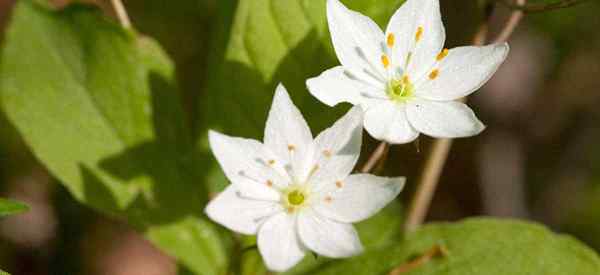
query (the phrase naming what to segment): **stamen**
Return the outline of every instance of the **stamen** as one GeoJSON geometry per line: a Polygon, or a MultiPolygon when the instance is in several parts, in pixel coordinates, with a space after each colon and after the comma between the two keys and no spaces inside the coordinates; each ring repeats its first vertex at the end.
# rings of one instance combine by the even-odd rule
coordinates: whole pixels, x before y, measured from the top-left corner
{"type": "Polygon", "coordinates": [[[266,184],[268,187],[272,187],[273,186],[273,182],[271,180],[267,180],[266,183],[266,184]]]}
{"type": "Polygon", "coordinates": [[[410,83],[410,79],[409,79],[408,75],[404,75],[402,78],[402,81],[404,85],[406,85],[410,83]]]}
{"type": "Polygon", "coordinates": [[[417,29],[417,31],[415,35],[415,40],[417,43],[421,39],[423,32],[423,27],[419,26],[417,29]]]}
{"type": "Polygon", "coordinates": [[[293,207],[287,207],[286,209],[288,213],[293,213],[294,209],[293,207]]]}
{"type": "Polygon", "coordinates": [[[271,166],[275,164],[275,160],[271,159],[272,160],[268,160],[268,165],[272,165],[271,166]]]}
{"type": "Polygon", "coordinates": [[[412,58],[412,52],[409,52],[407,56],[407,58],[405,64],[405,68],[408,67],[409,64],[412,58]]]}
{"type": "Polygon", "coordinates": [[[331,196],[327,196],[324,198],[325,202],[331,202],[332,201],[332,197],[331,196]]]}
{"type": "Polygon", "coordinates": [[[394,34],[393,33],[389,33],[391,34],[388,34],[386,42],[387,42],[388,47],[392,48],[394,46],[395,38],[394,34]]]}
{"type": "Polygon", "coordinates": [[[308,176],[308,178],[309,180],[320,167],[318,166],[320,165],[314,165],[311,170],[308,176]]]}
{"type": "Polygon", "coordinates": [[[384,67],[385,68],[387,69],[389,67],[390,63],[389,58],[385,54],[381,56],[381,61],[384,67]]]}
{"type": "Polygon", "coordinates": [[[341,188],[343,185],[344,184],[340,181],[336,181],[335,183],[336,187],[341,188]]]}
{"type": "Polygon", "coordinates": [[[324,150],[323,153],[324,156],[328,158],[331,157],[331,151],[327,150],[324,150]]]}
{"type": "Polygon", "coordinates": [[[296,148],[293,144],[289,144],[287,147],[289,151],[294,151],[296,148]]]}
{"type": "Polygon", "coordinates": [[[439,61],[440,61],[448,55],[449,50],[446,48],[445,48],[436,56],[436,60],[439,61]]]}
{"type": "Polygon", "coordinates": [[[431,71],[428,77],[430,77],[428,78],[432,80],[435,79],[439,74],[439,70],[437,69],[435,69],[431,71]]]}

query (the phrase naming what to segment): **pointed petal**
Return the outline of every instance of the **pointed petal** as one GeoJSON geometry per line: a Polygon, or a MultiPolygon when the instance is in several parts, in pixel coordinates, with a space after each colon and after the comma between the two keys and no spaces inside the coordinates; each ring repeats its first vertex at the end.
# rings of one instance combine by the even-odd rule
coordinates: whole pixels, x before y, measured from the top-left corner
{"type": "Polygon", "coordinates": [[[332,126],[319,134],[315,140],[315,147],[313,159],[318,168],[310,178],[310,182],[318,183],[322,182],[335,180],[344,178],[351,173],[359,157],[362,141],[362,132],[363,112],[360,107],[355,106],[332,126]]]}
{"type": "Polygon", "coordinates": [[[362,79],[383,79],[384,73],[384,68],[380,61],[383,51],[383,34],[378,25],[369,18],[357,12],[350,10],[337,0],[327,0],[327,18],[333,46],[340,62],[345,68],[355,73],[362,79]]]}
{"type": "Polygon", "coordinates": [[[385,97],[384,86],[381,82],[367,82],[358,78],[351,73],[346,71],[343,66],[337,66],[326,71],[316,77],[308,79],[306,83],[308,89],[312,95],[322,102],[330,106],[334,106],[342,102],[348,102],[354,105],[357,105],[373,99],[369,97],[385,97]]]}
{"type": "Polygon", "coordinates": [[[385,141],[392,144],[399,144],[408,143],[416,139],[419,134],[409,123],[406,116],[405,105],[395,103],[390,101],[386,101],[382,103],[371,107],[365,113],[364,126],[368,133],[376,139],[385,141]]]}
{"type": "Polygon", "coordinates": [[[358,235],[354,228],[351,224],[337,222],[324,217],[320,215],[312,209],[306,209],[298,214],[298,227],[300,238],[305,246],[319,254],[332,258],[338,258],[354,256],[362,252],[363,248],[358,235]]]}
{"type": "Polygon", "coordinates": [[[260,253],[268,269],[273,271],[282,272],[294,266],[303,258],[305,253],[297,237],[296,224],[296,217],[285,213],[281,213],[270,218],[262,225],[258,233],[257,242],[260,253]]]}
{"type": "Polygon", "coordinates": [[[454,100],[468,95],[478,89],[491,78],[501,64],[505,59],[509,50],[508,43],[492,45],[481,47],[468,46],[466,47],[460,47],[449,50],[448,55],[439,62],[434,65],[432,70],[437,70],[437,75],[435,78],[425,77],[415,84],[417,96],[432,100],[454,100]]]}
{"type": "Polygon", "coordinates": [[[262,200],[244,199],[238,195],[239,189],[233,184],[229,186],[214,199],[208,203],[205,209],[206,214],[209,218],[233,231],[240,233],[249,235],[256,234],[258,227],[269,217],[284,210],[278,202],[266,201],[262,200]]]}
{"type": "Polygon", "coordinates": [[[395,38],[395,42],[392,51],[392,62],[404,69],[413,81],[421,77],[431,66],[442,49],[445,41],[445,32],[440,11],[439,0],[407,0],[394,14],[391,18],[386,30],[386,36],[393,34],[395,38]],[[411,59],[407,61],[409,54],[411,59]]]}
{"type": "Polygon", "coordinates": [[[471,109],[466,105],[462,103],[453,101],[441,102],[415,99],[409,102],[407,109],[408,118],[411,125],[420,132],[433,137],[442,138],[451,138],[472,136],[480,133],[485,127],[477,118],[471,109]]]}
{"type": "Polygon", "coordinates": [[[209,133],[209,141],[210,147],[228,179],[234,183],[245,183],[252,181],[257,184],[273,185],[275,186],[284,187],[288,185],[290,181],[283,169],[283,162],[278,158],[263,145],[256,140],[232,137],[211,130],[209,133]]]}
{"type": "Polygon", "coordinates": [[[320,192],[321,198],[314,206],[315,210],[326,217],[333,219],[340,222],[353,223],[361,221],[370,217],[375,214],[384,207],[398,195],[404,186],[405,178],[401,177],[395,178],[380,177],[368,174],[354,174],[337,183],[331,182],[320,192]]]}
{"type": "Polygon", "coordinates": [[[307,167],[303,166],[306,161],[307,155],[313,140],[310,129],[299,110],[292,102],[284,86],[280,84],[277,86],[271,109],[267,119],[264,137],[264,144],[282,160],[286,161],[286,166],[292,168],[291,174],[304,174],[307,167]]]}

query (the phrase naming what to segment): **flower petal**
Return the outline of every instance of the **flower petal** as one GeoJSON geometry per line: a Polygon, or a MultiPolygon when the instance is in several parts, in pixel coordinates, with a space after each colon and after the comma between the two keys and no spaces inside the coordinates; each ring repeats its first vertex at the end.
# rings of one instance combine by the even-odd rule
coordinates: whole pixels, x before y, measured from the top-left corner
{"type": "Polygon", "coordinates": [[[292,102],[284,86],[280,84],[277,86],[271,109],[267,119],[264,137],[264,144],[281,159],[285,161],[288,168],[290,164],[292,176],[296,174],[304,174],[309,167],[304,167],[308,152],[313,141],[310,129],[299,110],[292,102]]]}
{"type": "Polygon", "coordinates": [[[407,0],[394,14],[391,18],[386,30],[386,36],[394,35],[395,41],[392,51],[392,63],[401,67],[409,74],[411,80],[417,79],[424,75],[431,66],[442,49],[445,41],[445,32],[440,11],[439,0],[407,0]]]}
{"type": "Polygon", "coordinates": [[[392,144],[401,144],[410,142],[416,139],[419,134],[409,123],[406,116],[406,109],[405,105],[395,103],[390,101],[386,101],[382,103],[371,107],[365,112],[364,122],[364,126],[368,133],[376,139],[385,141],[392,144]]]}
{"type": "Polygon", "coordinates": [[[298,227],[300,238],[305,246],[319,254],[332,258],[338,258],[354,256],[362,252],[363,248],[358,235],[354,228],[351,224],[336,222],[320,215],[312,209],[306,209],[298,214],[298,227]]]}
{"type": "Polygon", "coordinates": [[[310,182],[317,184],[322,182],[345,178],[353,169],[359,156],[362,143],[362,132],[363,112],[360,107],[355,106],[332,126],[319,134],[315,140],[315,149],[313,155],[313,159],[318,168],[310,178],[310,182]]]}
{"type": "Polygon", "coordinates": [[[317,212],[327,217],[340,222],[353,223],[361,221],[370,217],[375,214],[384,207],[398,195],[403,188],[406,179],[402,177],[394,178],[380,177],[368,174],[354,174],[341,181],[335,183],[331,182],[320,191],[321,199],[316,203],[314,207],[317,212]]]}
{"type": "Polygon", "coordinates": [[[407,109],[407,113],[410,124],[418,131],[433,137],[442,138],[451,138],[472,136],[480,133],[485,127],[477,118],[471,109],[463,103],[452,101],[443,102],[415,99],[409,102],[407,109]]]}
{"type": "Polygon", "coordinates": [[[460,47],[449,50],[448,55],[442,59],[439,63],[435,64],[432,70],[436,70],[436,77],[423,77],[419,82],[415,84],[417,96],[432,100],[454,100],[468,95],[481,87],[484,83],[488,81],[505,59],[509,50],[508,43],[492,45],[481,47],[470,46],[464,47],[460,47]]]}
{"type": "Polygon", "coordinates": [[[341,66],[337,66],[322,73],[318,76],[307,80],[306,83],[308,89],[312,95],[322,102],[330,106],[334,106],[342,102],[348,102],[354,105],[363,104],[367,103],[375,98],[385,97],[384,84],[377,82],[367,82],[360,79],[350,73],[341,66]]]}
{"type": "Polygon", "coordinates": [[[285,213],[281,213],[268,219],[260,228],[257,238],[257,242],[260,253],[268,269],[279,272],[282,272],[294,266],[303,258],[305,253],[297,236],[296,225],[296,216],[285,213]]]}
{"type": "Polygon", "coordinates": [[[211,130],[209,133],[209,141],[210,147],[228,179],[234,183],[245,183],[252,181],[257,184],[273,185],[275,186],[284,187],[288,185],[290,181],[283,167],[283,162],[271,152],[262,144],[256,140],[232,137],[211,130]]]}
{"type": "Polygon", "coordinates": [[[242,198],[238,195],[239,190],[235,184],[229,186],[214,199],[209,202],[205,209],[206,214],[209,218],[233,231],[240,233],[249,235],[256,234],[258,227],[269,217],[283,210],[280,204],[276,202],[261,200],[246,199],[242,198]]]}
{"type": "Polygon", "coordinates": [[[351,10],[346,7],[338,0],[327,0],[327,18],[333,46],[340,62],[345,68],[356,74],[359,78],[383,81],[385,73],[383,65],[380,62],[382,53],[383,39],[383,34],[378,25],[369,18],[357,12],[351,10]]]}

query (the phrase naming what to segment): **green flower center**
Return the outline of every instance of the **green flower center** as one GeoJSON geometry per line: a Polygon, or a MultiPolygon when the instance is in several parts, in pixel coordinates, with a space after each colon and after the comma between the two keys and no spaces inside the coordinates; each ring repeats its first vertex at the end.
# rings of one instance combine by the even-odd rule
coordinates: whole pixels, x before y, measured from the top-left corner
{"type": "Polygon", "coordinates": [[[387,94],[390,99],[397,102],[403,102],[413,97],[414,87],[406,75],[401,78],[392,80],[387,84],[386,91],[387,94]]]}
{"type": "Polygon", "coordinates": [[[288,201],[291,205],[296,206],[300,205],[304,202],[305,198],[305,195],[299,190],[294,190],[289,193],[288,192],[287,199],[288,201]]]}

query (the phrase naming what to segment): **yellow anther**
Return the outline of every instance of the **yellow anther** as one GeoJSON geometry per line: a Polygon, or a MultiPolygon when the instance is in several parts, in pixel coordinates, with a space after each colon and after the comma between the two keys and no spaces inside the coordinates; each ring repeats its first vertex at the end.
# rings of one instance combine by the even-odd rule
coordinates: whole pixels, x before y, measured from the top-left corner
{"type": "Polygon", "coordinates": [[[406,85],[410,83],[410,79],[409,79],[408,75],[404,75],[402,78],[402,82],[405,86],[406,85]]]}
{"type": "Polygon", "coordinates": [[[436,56],[436,60],[439,61],[440,61],[448,55],[449,50],[446,48],[445,48],[436,56]]]}
{"type": "Polygon", "coordinates": [[[266,183],[267,186],[272,187],[273,186],[273,182],[271,180],[267,180],[266,183]]]}
{"type": "Polygon", "coordinates": [[[395,38],[394,34],[393,33],[389,33],[391,34],[388,34],[386,42],[387,42],[387,46],[391,48],[392,47],[394,46],[395,38]]]}
{"type": "Polygon", "coordinates": [[[343,185],[344,184],[340,181],[336,181],[335,184],[338,188],[341,188],[343,185]]]}
{"type": "Polygon", "coordinates": [[[389,58],[385,54],[381,56],[381,61],[384,67],[385,68],[387,69],[389,67],[390,63],[389,58]]]}
{"type": "Polygon", "coordinates": [[[428,77],[430,77],[428,78],[432,80],[435,79],[439,74],[439,70],[437,69],[435,69],[431,71],[428,77]]]}
{"type": "Polygon", "coordinates": [[[271,160],[273,159],[269,160],[268,161],[268,165],[274,165],[275,164],[275,160],[271,160]]]}
{"type": "Polygon", "coordinates": [[[415,41],[418,42],[421,38],[423,33],[423,29],[420,25],[417,29],[417,31],[415,35],[415,41]]]}
{"type": "Polygon", "coordinates": [[[289,151],[294,151],[295,150],[295,146],[291,144],[289,144],[287,148],[288,148],[289,151]]]}
{"type": "Polygon", "coordinates": [[[332,201],[332,197],[328,196],[327,196],[323,199],[327,202],[331,202],[332,201]]]}
{"type": "Polygon", "coordinates": [[[331,157],[331,151],[327,150],[323,150],[323,155],[328,158],[331,157]]]}

